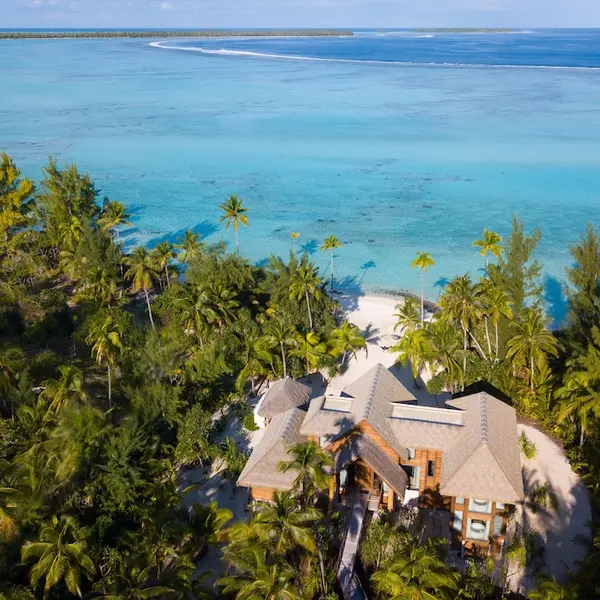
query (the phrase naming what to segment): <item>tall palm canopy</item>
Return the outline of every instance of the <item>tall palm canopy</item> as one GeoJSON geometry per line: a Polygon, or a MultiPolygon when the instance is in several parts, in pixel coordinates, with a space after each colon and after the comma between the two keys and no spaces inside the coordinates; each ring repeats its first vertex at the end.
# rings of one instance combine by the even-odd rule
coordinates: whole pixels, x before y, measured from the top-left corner
{"type": "Polygon", "coordinates": [[[480,249],[480,254],[485,257],[486,263],[486,268],[488,265],[488,254],[491,254],[497,258],[500,258],[504,249],[503,243],[503,238],[497,233],[486,228],[484,228],[483,237],[473,242],[473,247],[476,247],[480,249]]]}
{"type": "Polygon", "coordinates": [[[535,375],[535,366],[545,363],[547,355],[558,356],[556,339],[546,327],[548,320],[540,309],[528,308],[517,325],[517,332],[507,343],[507,357],[516,359],[522,363],[529,366],[530,389],[534,391],[535,375]]]}
{"type": "Polygon", "coordinates": [[[92,347],[91,351],[93,356],[99,364],[106,364],[108,377],[108,397],[109,407],[112,407],[112,376],[111,368],[115,366],[118,357],[125,349],[122,341],[123,331],[122,327],[112,316],[108,315],[104,320],[93,325],[85,342],[92,347]]]}
{"type": "Polygon", "coordinates": [[[330,254],[330,290],[333,290],[334,280],[334,250],[343,246],[342,242],[337,238],[333,235],[331,235],[325,239],[321,247],[321,251],[328,251],[330,254]]]}
{"type": "Polygon", "coordinates": [[[304,296],[306,303],[310,330],[314,330],[313,318],[311,309],[310,298],[319,299],[323,296],[321,289],[322,281],[318,274],[318,269],[307,260],[303,260],[297,270],[292,276],[289,295],[291,299],[301,300],[304,296]]]}
{"type": "Polygon", "coordinates": [[[134,253],[130,256],[126,257],[124,261],[129,268],[124,277],[132,281],[132,291],[135,292],[143,291],[145,296],[150,322],[153,330],[155,330],[155,326],[152,313],[148,291],[153,288],[153,283],[158,277],[152,258],[145,247],[142,246],[135,249],[134,253]]]}
{"type": "Polygon", "coordinates": [[[123,225],[131,225],[129,220],[131,217],[125,205],[117,201],[109,201],[105,200],[101,215],[98,221],[104,231],[115,231],[118,242],[120,239],[119,227],[123,225]]]}
{"type": "Polygon", "coordinates": [[[90,557],[85,554],[86,544],[79,534],[75,521],[70,517],[64,516],[60,518],[54,516],[51,521],[42,528],[38,542],[27,542],[22,546],[21,557],[25,563],[38,559],[30,571],[30,580],[32,587],[36,588],[39,581],[44,579],[44,595],[46,596],[60,581],[64,581],[70,593],[82,597],[80,585],[82,576],[89,578],[95,573],[95,567],[90,557]]]}
{"type": "Polygon", "coordinates": [[[430,267],[434,266],[435,262],[431,254],[419,251],[418,250],[416,258],[412,261],[411,266],[413,268],[421,268],[421,326],[423,326],[424,320],[424,275],[426,270],[430,267]]]}
{"type": "Polygon", "coordinates": [[[183,238],[178,238],[174,248],[179,250],[178,259],[183,263],[188,263],[201,254],[204,245],[200,240],[201,238],[200,234],[195,233],[187,229],[183,238]]]}
{"type": "Polygon", "coordinates": [[[288,454],[291,460],[279,462],[278,469],[283,473],[290,471],[297,471],[297,476],[294,482],[294,486],[300,489],[304,503],[308,503],[317,491],[327,489],[331,476],[327,469],[333,466],[333,460],[331,454],[323,450],[319,445],[313,442],[295,444],[288,449],[288,454]]]}
{"type": "Polygon", "coordinates": [[[225,228],[227,229],[232,225],[234,231],[236,250],[239,250],[238,231],[241,225],[248,226],[247,208],[243,206],[243,201],[233,194],[227,201],[220,205],[223,214],[218,222],[225,222],[225,228]]]}
{"type": "Polygon", "coordinates": [[[342,356],[342,364],[345,364],[349,357],[355,357],[360,349],[366,348],[366,341],[360,329],[348,322],[343,322],[340,327],[333,330],[329,342],[332,354],[337,357],[342,356]]]}

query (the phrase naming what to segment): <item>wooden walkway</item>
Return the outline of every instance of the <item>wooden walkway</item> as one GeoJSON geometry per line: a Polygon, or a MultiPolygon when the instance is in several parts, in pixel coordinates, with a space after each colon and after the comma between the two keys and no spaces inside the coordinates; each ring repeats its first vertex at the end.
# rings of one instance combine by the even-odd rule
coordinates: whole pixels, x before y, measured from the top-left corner
{"type": "Polygon", "coordinates": [[[352,507],[347,530],[343,547],[341,551],[341,558],[337,575],[345,600],[366,600],[366,596],[354,572],[354,567],[359,544],[362,533],[364,520],[367,511],[368,501],[368,497],[365,495],[358,494],[352,507]]]}

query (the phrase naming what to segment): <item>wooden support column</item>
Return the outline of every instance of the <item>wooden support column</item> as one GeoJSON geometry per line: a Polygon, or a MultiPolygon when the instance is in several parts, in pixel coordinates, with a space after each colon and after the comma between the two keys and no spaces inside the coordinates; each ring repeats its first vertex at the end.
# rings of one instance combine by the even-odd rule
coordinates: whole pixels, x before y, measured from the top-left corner
{"type": "Polygon", "coordinates": [[[387,507],[390,512],[394,512],[394,502],[395,494],[393,490],[388,485],[388,487],[387,507]]]}
{"type": "Polygon", "coordinates": [[[335,496],[337,485],[337,478],[335,474],[330,478],[329,484],[328,507],[330,509],[335,498],[335,496]]]}

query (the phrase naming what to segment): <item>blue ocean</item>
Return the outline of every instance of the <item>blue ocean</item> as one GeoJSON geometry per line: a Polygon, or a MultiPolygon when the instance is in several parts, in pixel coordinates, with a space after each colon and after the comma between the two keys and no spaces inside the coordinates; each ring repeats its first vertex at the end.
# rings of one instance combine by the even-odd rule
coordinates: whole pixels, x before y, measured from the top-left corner
{"type": "Polygon", "coordinates": [[[0,40],[0,147],[14,156],[25,174],[39,179],[42,165],[50,153],[91,173],[103,195],[129,204],[134,224],[124,232],[129,244],[175,240],[189,227],[211,242],[223,238],[233,243],[232,234],[220,228],[218,205],[232,193],[246,200],[251,225],[239,234],[241,251],[259,264],[271,253],[288,254],[292,230],[301,233],[299,243],[326,272],[328,259],[318,248],[325,237],[334,233],[345,245],[335,254],[338,285],[354,291],[418,290],[420,275],[409,267],[416,250],[431,252],[438,264],[427,273],[427,294],[434,299],[446,279],[469,270],[476,277],[484,262],[472,245],[485,226],[507,235],[514,212],[532,229],[540,226],[543,236],[539,249],[549,301],[559,311],[569,244],[575,243],[589,221],[600,227],[600,30],[549,30],[494,34],[434,34],[393,31],[357,31],[353,38],[197,39],[0,40]]]}

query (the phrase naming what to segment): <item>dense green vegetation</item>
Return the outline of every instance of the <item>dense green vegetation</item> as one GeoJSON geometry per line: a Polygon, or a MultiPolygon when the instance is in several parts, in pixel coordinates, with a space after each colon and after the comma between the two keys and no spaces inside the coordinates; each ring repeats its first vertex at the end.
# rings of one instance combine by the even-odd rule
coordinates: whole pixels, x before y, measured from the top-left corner
{"type": "Polygon", "coordinates": [[[0,39],[53,39],[58,37],[64,39],[109,38],[137,38],[206,37],[220,38],[235,37],[327,37],[352,36],[354,32],[347,30],[287,30],[282,30],[192,30],[150,30],[146,31],[134,30],[126,30],[118,31],[114,30],[70,31],[8,31],[0,32],[0,39]]]}
{"type": "MultiPolygon", "coordinates": [[[[482,238],[473,244],[485,259],[485,274],[475,282],[469,274],[456,277],[447,284],[439,298],[439,307],[430,322],[422,322],[417,300],[412,298],[397,307],[397,328],[404,333],[395,348],[400,362],[411,364],[415,381],[422,386],[420,375],[426,367],[437,373],[428,383],[429,392],[438,393],[444,389],[458,394],[475,389],[483,383],[491,384],[513,403],[520,417],[533,422],[563,441],[572,464],[582,476],[590,491],[595,516],[600,508],[600,313],[600,238],[591,226],[571,249],[573,264],[567,271],[568,285],[565,290],[568,312],[564,323],[553,332],[549,330],[539,261],[535,257],[535,250],[541,236],[540,232],[527,233],[522,223],[514,217],[511,235],[505,241],[497,233],[485,230],[482,238]]],[[[589,598],[597,596],[600,590],[600,577],[591,566],[600,559],[600,528],[594,519],[592,544],[589,555],[579,573],[562,592],[566,597],[589,598]]],[[[412,265],[424,268],[432,265],[432,258],[420,252],[412,265]]],[[[526,438],[520,444],[528,454],[535,455],[535,449],[526,438]]],[[[552,501],[551,491],[540,488],[539,494],[546,501],[552,501]]],[[[550,589],[552,584],[545,582],[541,589],[550,589]]]]}
{"type": "MultiPolygon", "coordinates": [[[[192,580],[195,560],[214,542],[226,535],[231,513],[212,504],[183,510],[182,498],[194,490],[180,488],[177,477],[182,466],[223,461],[225,477],[235,480],[248,457],[229,437],[218,445],[221,411],[246,416],[245,395],[266,379],[301,375],[322,368],[334,373],[365,343],[358,330],[338,320],[338,304],[329,298],[317,269],[306,256],[270,257],[266,268],[256,268],[237,251],[228,252],[224,241],[210,246],[191,230],[174,243],[166,239],[151,249],[140,247],[123,250],[118,229],[133,219],[123,204],[106,198],[101,204],[92,180],[72,165],[62,168],[50,159],[39,186],[22,177],[12,160],[3,153],[0,164],[0,598],[201,598],[202,578],[192,580]]],[[[276,580],[299,582],[299,571],[310,573],[332,558],[327,554],[319,564],[293,548],[279,514],[264,508],[254,518],[256,545],[246,549],[234,536],[227,556],[239,567],[223,585],[231,591],[254,568],[268,580],[278,568],[276,580]],[[242,568],[240,561],[251,553],[253,562],[242,568]]],[[[297,527],[310,529],[298,538],[305,552],[325,546],[326,528],[316,509],[281,496],[294,541],[297,527]]],[[[223,204],[224,223],[249,223],[244,202],[235,198],[223,204]]],[[[311,590],[331,585],[330,570],[301,580],[311,590]]],[[[318,487],[322,482],[309,455],[299,456],[318,487]]],[[[304,478],[298,484],[304,499],[315,487],[304,478]]],[[[251,427],[253,418],[242,419],[251,427]]]]}

